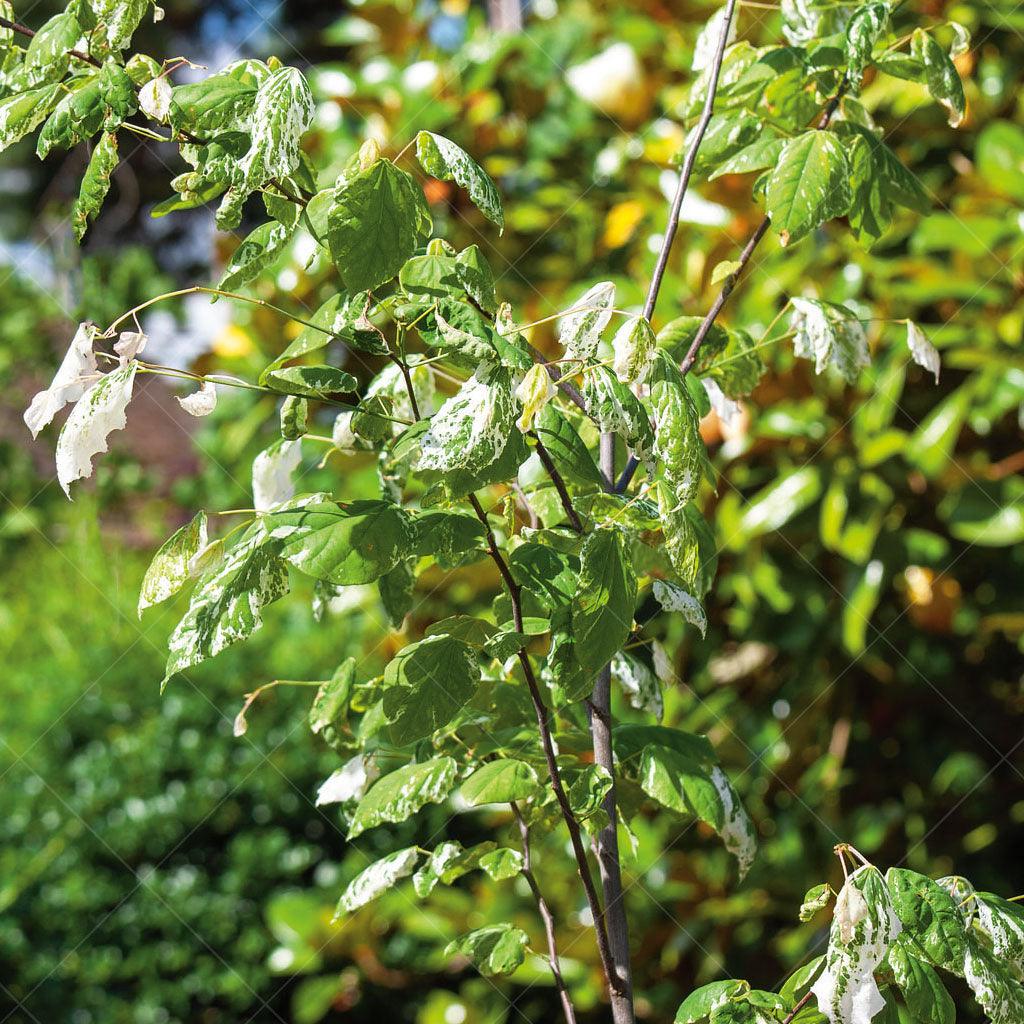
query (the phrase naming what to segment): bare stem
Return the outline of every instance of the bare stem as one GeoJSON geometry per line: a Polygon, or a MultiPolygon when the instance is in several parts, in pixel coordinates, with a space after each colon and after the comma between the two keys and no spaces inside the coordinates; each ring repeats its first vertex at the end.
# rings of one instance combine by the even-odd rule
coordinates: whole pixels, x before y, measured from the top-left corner
{"type": "MultiPolygon", "coordinates": [[[[579,826],[569,802],[558,765],[551,732],[548,709],[545,704],[527,652],[522,648],[516,653],[528,687],[534,709],[546,764],[551,784],[569,834],[578,870],[593,919],[600,959],[613,997],[622,991],[624,983],[615,969],[610,950],[604,912],[593,881],[579,826]]],[[[520,589],[498,545],[486,513],[475,494],[469,493],[469,501],[485,530],[489,553],[503,579],[511,600],[514,626],[521,632],[523,627],[523,620],[520,589]]]]}
{"type": "Polygon", "coordinates": [[[519,828],[523,858],[522,874],[531,890],[544,926],[548,949],[548,959],[550,968],[563,1008],[566,1024],[576,1024],[575,1011],[560,969],[556,940],[554,917],[540,889],[532,868],[532,861],[529,828],[516,802],[511,802],[510,806],[519,828]]]}

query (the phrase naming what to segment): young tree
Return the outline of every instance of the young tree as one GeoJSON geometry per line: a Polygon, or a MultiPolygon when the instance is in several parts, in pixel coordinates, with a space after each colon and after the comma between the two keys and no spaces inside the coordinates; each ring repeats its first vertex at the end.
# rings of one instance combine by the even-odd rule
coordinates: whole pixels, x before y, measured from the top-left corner
{"type": "MultiPolygon", "coordinates": [[[[444,616],[396,654],[380,677],[364,679],[351,659],[316,693],[310,726],[349,760],[325,783],[326,798],[348,804],[350,838],[459,792],[468,805],[506,804],[516,844],[409,846],[372,863],[339,896],[338,915],[350,914],[410,875],[418,897],[478,869],[497,881],[523,876],[544,922],[549,966],[569,1024],[576,1013],[560,968],[553,917],[531,867],[531,832],[563,827],[589,907],[614,1022],[633,1022],[633,984],[618,846],[632,816],[652,807],[701,821],[718,833],[742,877],[756,854],[754,828],[707,738],[659,725],[666,617],[678,614],[701,632],[716,563],[714,534],[695,503],[704,481],[716,482],[698,429],[702,416],[750,394],[765,371],[759,350],[791,336],[796,354],[851,382],[870,358],[863,324],[847,307],[794,294],[759,339],[716,321],[760,242],[771,230],[791,246],[839,217],[865,243],[882,236],[897,206],[927,210],[927,195],[885,142],[856,95],[867,70],[923,83],[955,124],[964,116],[965,95],[952,59],[969,44],[956,23],[904,32],[886,2],[786,9],[787,45],[759,48],[735,40],[735,0],[711,18],[696,44],[687,116],[694,119],[643,311],[618,310],[612,284],[600,283],[557,317],[560,355],[550,360],[526,340],[529,328],[497,294],[491,269],[476,245],[459,251],[432,235],[431,211],[413,169],[460,186],[500,232],[505,219],[498,188],[471,156],[447,138],[424,131],[391,159],[368,142],[327,188],[302,144],[316,107],[302,72],[275,61],[242,60],[193,84],[171,86],[181,59],[161,63],[131,50],[132,35],[153,8],[147,0],[76,0],[34,33],[0,3],[0,142],[5,147],[38,130],[38,154],[95,140],[72,219],[80,240],[105,201],[122,132],[177,143],[186,165],[161,213],[217,202],[217,224],[232,230],[258,201],[268,216],[238,247],[221,281],[155,297],[105,328],[82,323],[50,387],[35,397],[24,418],[35,435],[74,402],[56,445],[61,486],[89,476],[112,431],[123,428],[137,374],[154,373],[196,381],[183,406],[197,417],[213,411],[220,386],[280,395],[280,435],[253,463],[253,505],[234,528],[212,539],[205,511],[174,534],[156,554],[142,587],[140,612],[191,586],[191,604],[171,636],[164,682],[254,633],[266,606],[288,593],[290,569],[313,578],[322,598],[348,586],[375,583],[395,624],[408,614],[418,573],[488,558],[503,583],[485,614],[444,616]],[[340,290],[302,324],[303,330],[254,382],[149,364],[136,316],[146,307],[189,291],[267,306],[242,292],[301,231],[323,249],[338,271],[340,290]],[[721,293],[703,318],[681,317],[655,328],[656,309],[684,198],[693,177],[761,171],[753,186],[766,214],[735,260],[721,268],[721,293]],[[377,454],[379,490],[354,499],[296,491],[297,470],[324,447],[330,452],[371,451],[377,454]],[[361,393],[356,376],[319,359],[333,341],[388,364],[361,393]],[[651,723],[613,723],[612,680],[651,723]],[[334,410],[331,438],[308,432],[311,415],[334,410]]],[[[776,994],[730,979],[699,988],[678,1007],[677,1022],[724,1024],[897,1021],[900,1002],[918,1020],[947,1024],[953,1007],[935,968],[963,976],[994,1024],[1024,1020],[1024,913],[955,877],[936,881],[902,868],[882,873],[849,846],[836,847],[847,879],[836,898],[828,953],[799,969],[776,994]]],[[[509,923],[464,934],[449,947],[489,975],[513,972],[525,959],[528,937],[509,923]]],[[[911,358],[938,375],[939,356],[919,327],[905,323],[911,358]]],[[[809,891],[801,915],[825,910],[833,893],[822,885],[809,891]]]]}

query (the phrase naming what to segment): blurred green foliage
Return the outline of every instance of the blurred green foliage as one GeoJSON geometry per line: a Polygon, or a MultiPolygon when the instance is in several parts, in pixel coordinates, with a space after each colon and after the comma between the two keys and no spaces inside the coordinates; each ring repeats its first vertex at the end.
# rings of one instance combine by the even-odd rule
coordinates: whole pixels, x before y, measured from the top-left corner
{"type": "MultiPolygon", "coordinates": [[[[707,508],[723,550],[705,641],[687,633],[665,721],[711,736],[759,827],[762,851],[747,881],[736,889],[726,855],[695,827],[663,817],[639,824],[625,868],[643,1017],[665,1021],[693,984],[735,974],[770,987],[821,947],[822,922],[796,923],[803,890],[837,874],[831,845],[849,840],[867,855],[936,875],[955,869],[1008,896],[1020,891],[1022,653],[1024,318],[1024,138],[1020,95],[1024,18],[1010,3],[933,5],[930,16],[967,23],[976,40],[959,65],[968,82],[969,120],[954,134],[908,83],[875,80],[860,100],[896,127],[888,139],[934,197],[938,211],[924,218],[906,213],[870,252],[826,229],[788,251],[766,242],[723,319],[762,338],[788,294],[809,294],[850,305],[867,319],[876,362],[853,389],[814,379],[784,341],[763,349],[773,368],[732,429],[705,422],[721,481],[707,508]],[[940,386],[911,364],[895,317],[915,319],[943,352],[940,386]]],[[[156,697],[167,612],[147,621],[140,641],[132,605],[142,560],[76,537],[89,513],[41,514],[36,472],[22,444],[4,445],[4,537],[20,540],[4,571],[0,628],[6,658],[0,980],[41,1019],[63,1019],[69,1005],[103,1021],[376,1019],[442,1024],[548,1019],[558,1002],[536,961],[499,987],[468,972],[452,975],[440,953],[465,928],[510,919],[543,945],[527,894],[471,877],[417,906],[401,888],[339,928],[329,924],[331,905],[366,860],[429,834],[472,842],[509,829],[502,815],[429,808],[422,821],[342,847],[335,813],[314,812],[308,800],[339,760],[299,730],[306,694],[281,688],[253,709],[245,739],[229,736],[242,692],[279,674],[318,679],[359,643],[394,643],[377,612],[315,626],[298,599],[277,608],[259,638],[156,697]],[[23,540],[37,526],[60,548],[23,540]]],[[[692,41],[711,8],[566,4],[514,37],[491,37],[478,9],[370,2],[304,41],[327,55],[310,74],[320,100],[317,162],[330,173],[372,136],[393,156],[420,127],[446,132],[477,156],[500,184],[511,218],[500,241],[447,185],[434,190],[438,235],[481,246],[524,320],[550,314],[598,278],[614,278],[624,303],[640,301],[666,211],[659,181],[683,142],[682,114],[692,41]],[[611,118],[567,86],[565,71],[620,41],[631,44],[641,68],[614,98],[611,118]]],[[[714,296],[713,267],[734,257],[759,216],[746,181],[729,176],[698,188],[708,203],[684,223],[665,285],[662,318],[704,313],[714,296]]],[[[246,501],[247,462],[265,442],[266,407],[227,401],[198,436],[206,468],[138,515],[150,528],[170,506],[223,508],[246,501]]],[[[600,1020],[599,976],[559,831],[553,829],[536,851],[541,885],[554,906],[573,995],[600,1020]]],[[[13,381],[52,354],[36,344],[42,327],[57,333],[57,311],[11,277],[0,300],[2,401],[14,409],[13,381]]],[[[207,361],[249,378],[291,338],[277,317],[240,308],[207,361]]],[[[315,308],[336,285],[326,268],[288,253],[262,296],[300,311],[315,308]]],[[[496,584],[479,565],[432,581],[415,613],[422,621],[490,597],[496,584]]],[[[145,269],[124,271],[123,294],[82,287],[99,320],[164,287],[145,269]]],[[[744,11],[740,33],[760,43],[778,39],[776,14],[754,6],[744,11]]],[[[346,481],[353,494],[373,468],[366,463],[346,481]]],[[[349,367],[365,381],[378,366],[349,367]]],[[[108,512],[126,490],[105,494],[108,512]]]]}

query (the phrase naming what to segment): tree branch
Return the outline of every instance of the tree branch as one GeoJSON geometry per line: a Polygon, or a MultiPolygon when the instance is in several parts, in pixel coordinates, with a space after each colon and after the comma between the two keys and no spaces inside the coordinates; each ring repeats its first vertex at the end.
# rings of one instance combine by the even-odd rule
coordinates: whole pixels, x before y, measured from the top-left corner
{"type": "Polygon", "coordinates": [[[555,464],[550,454],[538,436],[534,432],[533,436],[535,441],[537,453],[555,487],[564,510],[572,528],[577,533],[582,534],[584,530],[581,520],[574,506],[566,484],[555,464]]]}
{"type": "Polygon", "coordinates": [[[521,872],[532,892],[545,930],[548,949],[548,961],[562,1005],[566,1024],[576,1024],[575,1011],[560,969],[556,941],[554,917],[541,891],[532,870],[532,864],[529,827],[515,802],[511,802],[510,807],[519,827],[523,857],[523,867],[521,872]]]}
{"type": "Polygon", "coordinates": [[[711,119],[725,50],[737,0],[727,0],[721,35],[718,41],[709,76],[706,96],[701,116],[694,130],[693,140],[683,162],[677,187],[670,209],[662,246],[653,272],[650,286],[644,308],[644,318],[650,321],[654,312],[673,243],[677,232],[681,209],[694,168],[699,149],[711,119]]]}
{"type": "MultiPolygon", "coordinates": [[[[604,913],[594,885],[579,825],[569,803],[557,761],[546,707],[527,652],[521,647],[517,654],[530,694],[541,739],[546,765],[554,793],[569,833],[578,870],[593,918],[599,954],[612,994],[622,991],[623,982],[615,970],[610,951],[604,913]]],[[[489,553],[504,581],[512,603],[513,619],[517,631],[522,631],[523,619],[519,588],[499,547],[486,514],[475,494],[469,493],[468,500],[485,529],[489,553]]]]}
{"type": "MultiPolygon", "coordinates": [[[[734,290],[740,276],[750,260],[756,248],[770,228],[770,218],[765,216],[747,241],[739,257],[736,269],[726,278],[718,295],[699,327],[680,366],[680,371],[684,376],[692,369],[700,349],[730,295],[734,290]]],[[[839,85],[836,92],[823,109],[815,126],[819,131],[827,128],[849,84],[845,75],[839,85]]],[[[629,485],[639,464],[632,454],[615,487],[615,493],[623,493],[629,485]]]]}

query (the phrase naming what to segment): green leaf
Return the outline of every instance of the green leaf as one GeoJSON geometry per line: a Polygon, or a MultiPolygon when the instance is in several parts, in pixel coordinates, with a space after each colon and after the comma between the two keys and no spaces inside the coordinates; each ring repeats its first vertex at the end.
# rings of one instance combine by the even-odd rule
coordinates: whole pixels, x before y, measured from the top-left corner
{"type": "Polygon", "coordinates": [[[49,85],[0,99],[0,152],[19,141],[31,132],[48,117],[62,94],[60,86],[49,85]]]}
{"type": "Polygon", "coordinates": [[[308,725],[314,735],[323,736],[329,743],[337,737],[338,730],[345,727],[349,705],[355,683],[356,663],[354,657],[349,657],[339,666],[330,679],[318,688],[308,714],[308,725]]]}
{"type": "Polygon", "coordinates": [[[416,559],[404,559],[396,566],[380,577],[377,582],[381,600],[390,622],[396,629],[400,628],[405,618],[414,607],[414,593],[416,580],[415,567],[416,559]]]}
{"type": "Polygon", "coordinates": [[[757,347],[747,332],[740,330],[729,330],[726,344],[714,359],[704,363],[696,372],[703,377],[709,377],[718,383],[723,393],[730,399],[739,399],[747,396],[755,389],[765,371],[765,366],[757,347]]]}
{"type": "Polygon", "coordinates": [[[56,82],[63,78],[68,69],[71,59],[70,53],[82,35],[82,27],[71,11],[66,11],[52,17],[42,25],[32,38],[27,47],[23,64],[18,70],[21,85],[31,87],[56,82]]]}
{"type": "Polygon", "coordinates": [[[417,895],[421,898],[427,897],[439,883],[450,885],[470,871],[482,866],[481,861],[484,856],[495,851],[495,843],[491,841],[482,842],[466,850],[457,840],[439,844],[432,853],[427,863],[417,871],[414,880],[414,887],[417,895]]]}
{"type": "Polygon", "coordinates": [[[507,803],[518,800],[528,799],[539,794],[541,789],[535,770],[528,763],[512,758],[502,758],[487,763],[473,773],[461,786],[461,795],[470,806],[485,804],[507,803]]]}
{"type": "Polygon", "coordinates": [[[141,585],[137,611],[141,617],[144,610],[168,599],[183,588],[192,577],[190,566],[193,560],[208,544],[206,512],[200,511],[191,521],[174,532],[157,551],[149,565],[141,585]]]}
{"type": "Polygon", "coordinates": [[[201,81],[178,86],[173,89],[169,113],[170,125],[175,132],[188,131],[201,137],[211,134],[244,130],[252,114],[257,92],[256,82],[250,78],[239,77],[235,72],[238,66],[232,65],[226,69],[201,81]]]}
{"type": "Polygon", "coordinates": [[[73,230],[77,241],[81,242],[88,228],[89,223],[99,212],[109,190],[111,177],[119,162],[116,134],[105,133],[95,147],[89,161],[78,196],[73,206],[71,215],[73,230]]]}
{"type": "Polygon", "coordinates": [[[932,967],[914,957],[901,938],[889,949],[887,961],[893,972],[896,984],[902,993],[908,1009],[918,1024],[954,1024],[956,1014],[953,1000],[932,967]]]}
{"type": "Polygon", "coordinates": [[[614,528],[599,528],[587,537],[580,555],[581,563],[578,585],[572,601],[572,634],[580,664],[586,673],[593,675],[605,666],[625,642],[631,630],[637,592],[637,581],[622,533],[614,528]]]}
{"type": "Polygon", "coordinates": [[[678,813],[691,815],[706,823],[720,835],[727,850],[737,858],[740,877],[745,876],[755,856],[756,840],[753,825],[728,777],[718,764],[697,758],[681,750],[652,744],[643,749],[638,770],[639,783],[644,792],[662,805],[678,813]]]}
{"type": "Polygon", "coordinates": [[[783,245],[798,240],[828,220],[846,213],[852,202],[849,181],[849,168],[843,148],[835,136],[825,131],[810,130],[787,142],[769,179],[767,191],[767,211],[783,245]]]}
{"type": "Polygon", "coordinates": [[[302,508],[275,512],[266,519],[272,537],[280,537],[280,557],[312,578],[343,586],[372,582],[395,567],[408,553],[413,538],[409,518],[401,508],[386,501],[361,500],[342,504],[318,500],[302,508]]]}
{"type": "Polygon", "coordinates": [[[414,551],[416,555],[433,557],[442,568],[451,569],[468,563],[483,555],[485,548],[484,528],[476,516],[463,513],[439,511],[427,511],[416,517],[413,524],[415,532],[414,551]]]}
{"type": "Polygon", "coordinates": [[[130,45],[132,37],[146,15],[153,7],[153,0],[102,0],[93,3],[97,19],[103,23],[107,40],[112,49],[119,50],[125,49],[130,45]]]}
{"type": "Polygon", "coordinates": [[[804,922],[809,921],[830,903],[833,894],[830,884],[823,883],[810,888],[805,895],[799,911],[799,921],[804,922]]]}
{"type": "MultiPolygon", "coordinates": [[[[613,780],[608,770],[601,765],[589,764],[576,771],[567,771],[568,784],[567,795],[570,806],[577,820],[584,822],[598,813],[606,796],[613,786],[613,780]]],[[[604,815],[605,823],[608,815],[604,815]]]]}
{"type": "Polygon", "coordinates": [[[485,976],[495,976],[509,974],[524,963],[528,937],[525,932],[506,923],[482,927],[457,939],[446,946],[445,955],[451,956],[458,952],[469,958],[478,971],[485,976]]]}
{"type": "Polygon", "coordinates": [[[853,383],[870,361],[865,332],[858,317],[845,306],[817,300],[794,296],[790,300],[793,310],[792,327],[795,333],[793,344],[795,354],[800,357],[814,360],[816,373],[820,374],[828,366],[834,367],[846,381],[853,383]]]}
{"type": "Polygon", "coordinates": [[[398,881],[412,874],[420,856],[418,848],[414,846],[393,853],[375,862],[358,874],[348,885],[339,900],[334,917],[335,921],[345,913],[351,913],[372,901],[395,886],[398,881]]]}
{"type": "Polygon", "coordinates": [[[441,180],[453,180],[467,190],[471,199],[484,215],[503,231],[504,217],[500,196],[492,180],[482,168],[460,147],[446,138],[428,131],[419,131],[416,142],[417,160],[428,175],[441,180]]]}
{"type": "Polygon", "coordinates": [[[398,169],[389,161],[380,159],[347,181],[337,190],[328,217],[327,241],[332,257],[349,291],[356,292],[375,289],[395,277],[431,229],[431,218],[421,189],[408,173],[398,169]]]}
{"type": "Polygon", "coordinates": [[[958,127],[963,119],[966,108],[966,100],[962,83],[956,67],[948,54],[929,33],[919,27],[914,31],[911,41],[911,57],[924,67],[926,84],[931,96],[945,108],[950,126],[954,128],[958,127]]]}
{"type": "Polygon", "coordinates": [[[250,636],[262,623],[262,609],[286,594],[289,587],[286,567],[267,540],[261,528],[256,527],[241,542],[228,552],[222,564],[201,577],[192,596],[188,610],[168,640],[169,654],[165,671],[164,684],[174,674],[213,657],[229,646],[250,636]]]}
{"type": "Polygon", "coordinates": [[[323,364],[289,367],[266,372],[261,379],[264,385],[284,394],[322,400],[334,395],[355,392],[359,385],[355,377],[345,371],[323,364]]]}
{"type": "MultiPolygon", "coordinates": [[[[694,167],[697,174],[706,174],[757,141],[762,128],[762,120],[747,111],[731,111],[714,114],[703,137],[694,167]]],[[[696,128],[692,128],[684,143],[684,150],[688,150],[694,141],[696,128]]]]}
{"type": "Polygon", "coordinates": [[[697,989],[688,996],[678,1008],[675,1018],[675,1024],[698,1024],[708,1018],[715,1009],[749,991],[749,985],[746,981],[734,980],[724,980],[710,983],[697,989]]]}
{"type": "Polygon", "coordinates": [[[479,863],[482,870],[494,881],[501,881],[514,877],[522,871],[524,866],[524,857],[519,851],[508,848],[498,848],[482,856],[479,863]]]}
{"type": "Polygon", "coordinates": [[[559,471],[568,481],[587,488],[602,487],[603,478],[589,450],[576,429],[567,417],[554,404],[548,404],[540,412],[534,424],[535,433],[547,450],[559,471]]]}
{"type": "Polygon", "coordinates": [[[392,742],[400,746],[424,738],[448,724],[473,696],[480,682],[481,673],[476,654],[470,645],[454,637],[442,634],[427,637],[402,649],[388,665],[384,674],[383,706],[392,742]]]}
{"type": "Polygon", "coordinates": [[[767,485],[746,503],[740,521],[740,536],[732,539],[732,544],[740,544],[748,539],[778,530],[819,498],[822,492],[822,481],[820,468],[816,466],[804,466],[784,474],[767,485]]]}
{"type": "Polygon", "coordinates": [[[644,379],[657,345],[657,340],[648,320],[642,317],[625,319],[613,339],[614,362],[613,369],[621,383],[630,384],[644,379]]]}
{"type": "Polygon", "coordinates": [[[281,255],[294,233],[296,220],[289,224],[271,220],[254,229],[234,251],[217,287],[222,290],[233,291],[255,279],[281,255]]]}
{"type": "Polygon", "coordinates": [[[398,823],[404,821],[428,803],[441,803],[451,791],[457,774],[457,763],[450,757],[439,757],[422,763],[405,765],[377,781],[361,799],[352,817],[348,834],[350,840],[365,831],[384,823],[398,823]]]}
{"type": "Polygon", "coordinates": [[[924,875],[905,867],[890,867],[886,874],[886,881],[906,936],[931,959],[935,966],[958,972],[964,963],[965,945],[964,928],[954,900],[944,888],[924,875]]]}
{"type": "MultiPolygon", "coordinates": [[[[714,180],[727,174],[742,174],[776,166],[787,140],[779,136],[770,128],[765,130],[757,141],[739,150],[718,166],[709,176],[709,180],[714,180]]],[[[731,269],[725,273],[732,273],[731,269]]]]}

